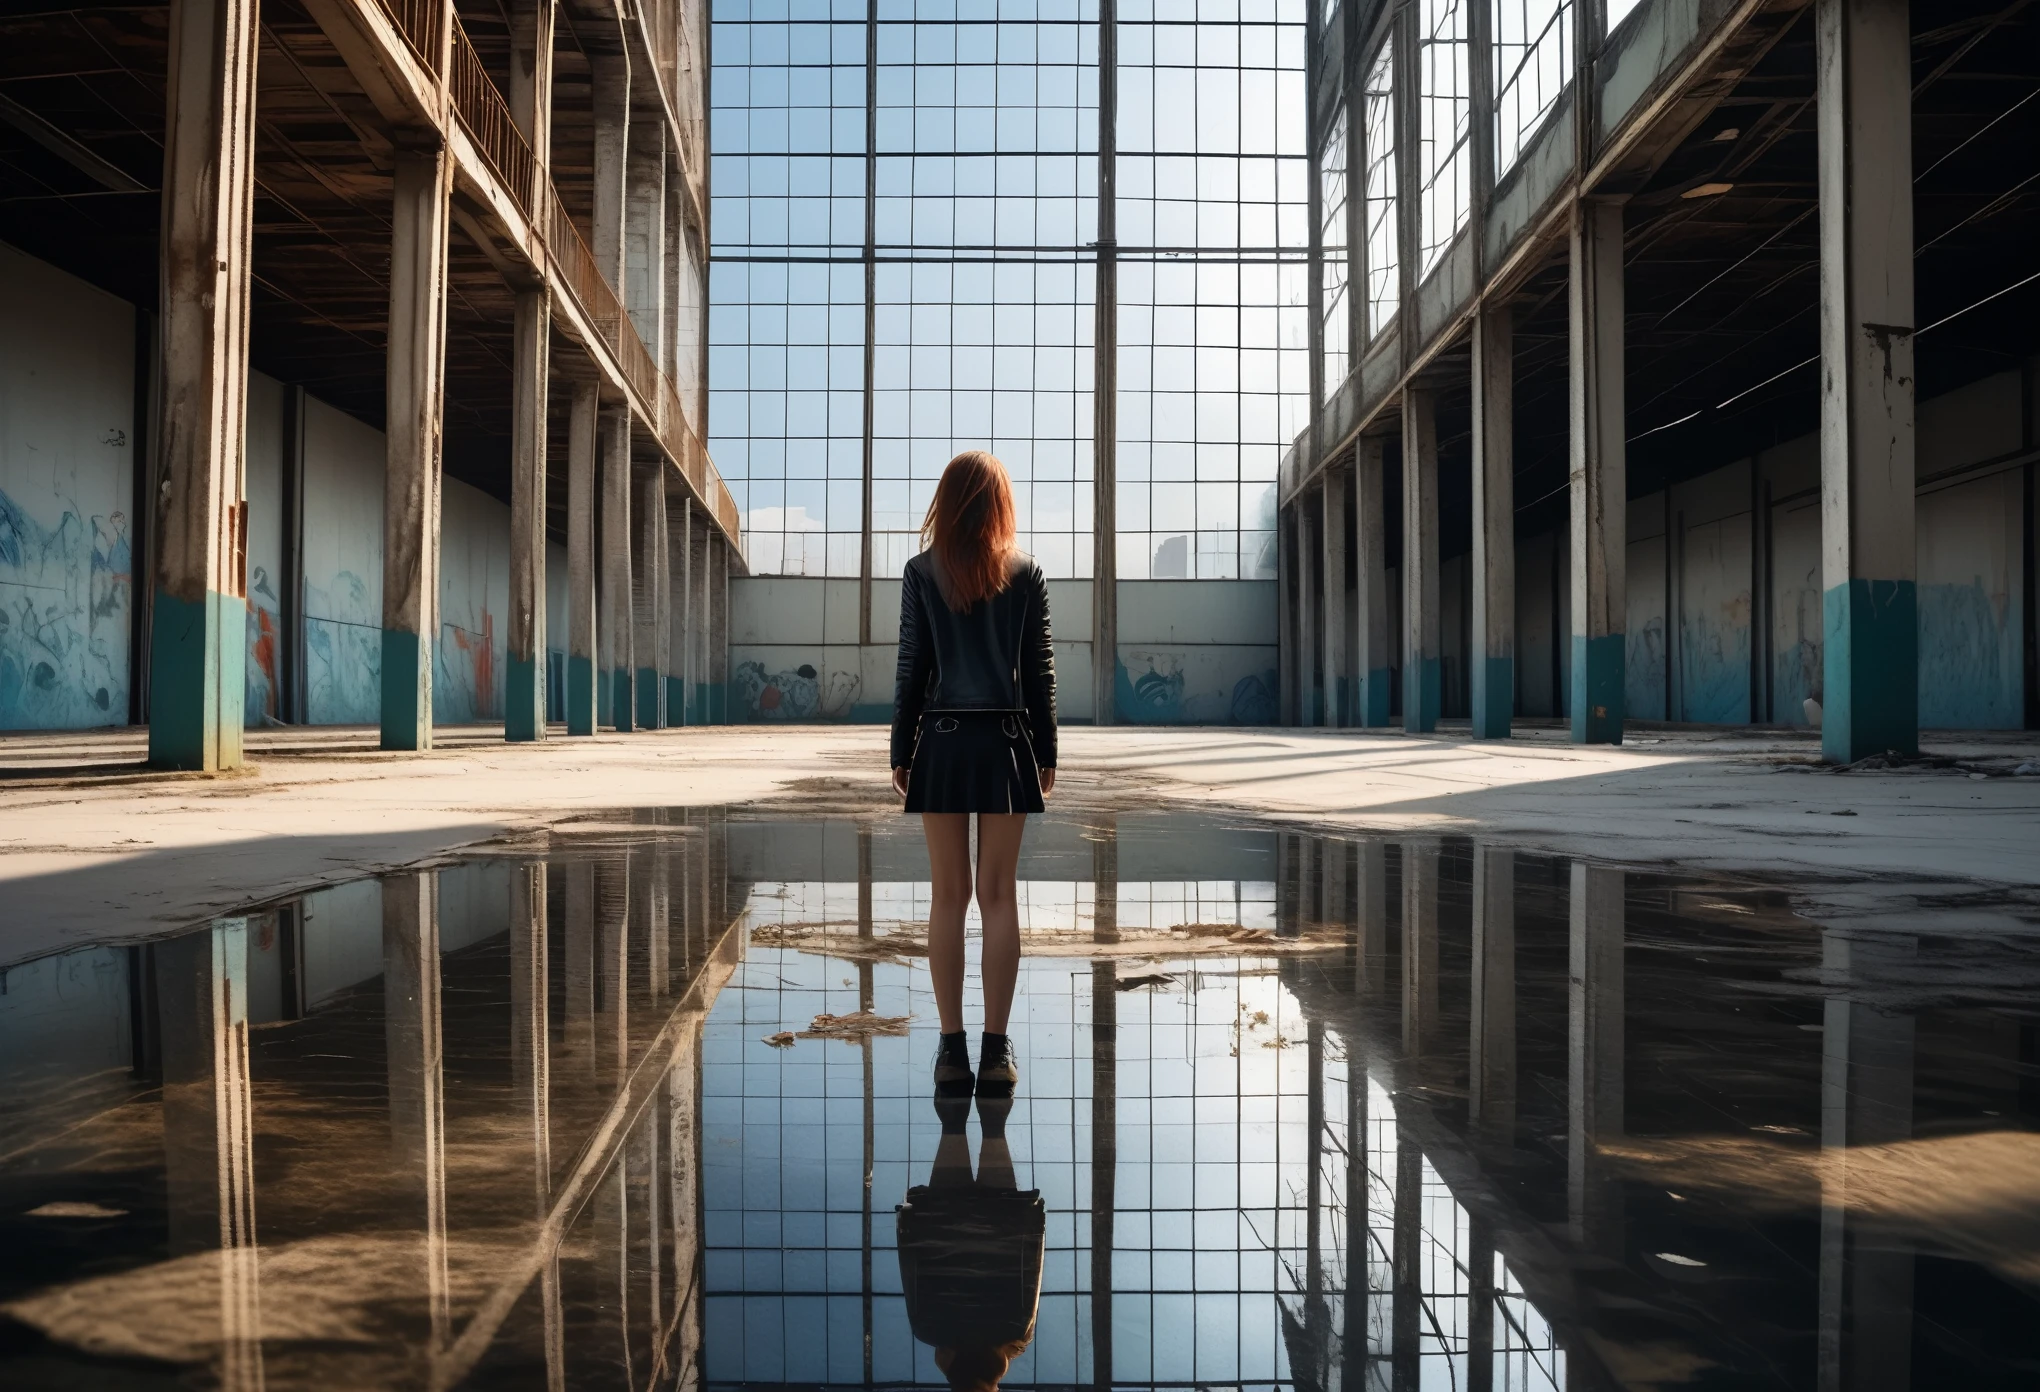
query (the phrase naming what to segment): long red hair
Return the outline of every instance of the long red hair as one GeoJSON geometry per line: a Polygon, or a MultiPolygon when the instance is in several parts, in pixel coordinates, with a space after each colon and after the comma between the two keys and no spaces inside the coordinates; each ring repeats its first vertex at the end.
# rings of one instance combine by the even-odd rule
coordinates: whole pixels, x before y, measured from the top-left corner
{"type": "Polygon", "coordinates": [[[1017,528],[1010,478],[1002,462],[985,450],[970,450],[955,456],[945,468],[922,526],[922,542],[935,558],[945,603],[959,614],[1003,591],[1009,582],[1017,528]]]}

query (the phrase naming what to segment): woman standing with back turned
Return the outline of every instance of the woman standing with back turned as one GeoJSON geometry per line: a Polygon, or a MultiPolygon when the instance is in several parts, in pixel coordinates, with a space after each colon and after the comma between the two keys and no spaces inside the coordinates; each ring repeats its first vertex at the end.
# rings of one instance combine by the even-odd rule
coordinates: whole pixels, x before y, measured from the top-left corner
{"type": "Polygon", "coordinates": [[[933,1072],[937,1092],[994,1096],[1011,1095],[1019,1074],[1007,1032],[1020,955],[1015,879],[1026,813],[1039,812],[1054,783],[1056,759],[1055,685],[1046,582],[1039,565],[1015,548],[1016,516],[1005,466],[986,451],[966,451],[948,463],[921,531],[925,549],[904,567],[891,763],[894,788],[922,818],[932,867],[928,957],[943,1032],[933,1072]],[[978,814],[978,857],[974,888],[983,924],[984,1035],[974,1079],[962,1021],[965,916],[972,897],[970,817],[978,814]]]}

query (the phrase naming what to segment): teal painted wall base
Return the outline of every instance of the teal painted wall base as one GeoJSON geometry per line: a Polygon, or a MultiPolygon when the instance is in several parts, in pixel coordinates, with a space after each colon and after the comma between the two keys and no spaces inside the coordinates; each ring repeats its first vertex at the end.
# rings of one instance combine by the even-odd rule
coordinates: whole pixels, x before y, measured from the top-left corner
{"type": "Polygon", "coordinates": [[[566,665],[567,690],[565,696],[567,731],[569,735],[592,735],[596,728],[596,677],[591,659],[585,656],[569,654],[566,665]]]}
{"type": "Polygon", "coordinates": [[[661,717],[660,689],[661,685],[659,674],[654,667],[639,667],[636,674],[636,717],[639,728],[650,729],[660,728],[666,723],[661,717]]]}
{"type": "Polygon", "coordinates": [[[889,703],[860,703],[852,705],[848,718],[850,723],[890,725],[893,715],[893,706],[889,703]]]}
{"type": "Polygon", "coordinates": [[[1856,578],[1826,591],[1823,598],[1824,646],[1823,654],[1822,753],[1828,762],[1845,763],[1890,751],[1909,755],[1918,751],[1919,669],[1918,602],[1915,582],[1856,578]]]}
{"type": "Polygon", "coordinates": [[[665,679],[666,718],[669,726],[684,726],[690,723],[686,706],[686,685],[683,679],[676,675],[668,674],[665,679]]]}
{"type": "Polygon", "coordinates": [[[543,738],[545,727],[546,695],[544,687],[544,669],[531,659],[510,657],[506,671],[506,705],[505,738],[511,742],[532,742],[543,738]]]}
{"type": "Polygon", "coordinates": [[[1384,728],[1390,725],[1393,675],[1392,669],[1384,667],[1369,670],[1363,683],[1359,701],[1358,722],[1363,728],[1384,728]]]}
{"type": "Polygon", "coordinates": [[[1442,665],[1438,657],[1424,657],[1406,665],[1404,671],[1404,730],[1409,733],[1431,732],[1437,728],[1442,704],[1442,665]]]}
{"type": "Polygon", "coordinates": [[[1577,634],[1573,637],[1571,735],[1574,743],[1621,744],[1624,714],[1626,635],[1617,633],[1589,639],[1577,634]]]}
{"type": "Polygon", "coordinates": [[[694,724],[709,724],[711,707],[711,686],[701,681],[693,684],[689,709],[689,721],[694,724]]]}
{"type": "Polygon", "coordinates": [[[707,687],[709,704],[708,724],[720,725],[728,723],[728,690],[725,683],[711,683],[707,687]]]}
{"type": "Polygon", "coordinates": [[[158,768],[205,771],[240,767],[243,762],[242,735],[245,701],[246,601],[209,591],[197,602],[179,600],[160,588],[155,592],[150,659],[149,763],[158,768]]]}
{"type": "Polygon", "coordinates": [[[1349,727],[1353,722],[1351,698],[1352,696],[1347,679],[1342,675],[1335,679],[1333,687],[1330,725],[1340,728],[1349,727]]]}
{"type": "Polygon", "coordinates": [[[429,679],[431,657],[428,644],[420,635],[386,628],[382,629],[381,682],[381,749],[396,751],[423,751],[431,748],[432,720],[429,679]]]}
{"type": "Polygon", "coordinates": [[[615,669],[609,674],[610,708],[611,723],[618,732],[628,732],[635,728],[633,704],[633,676],[629,669],[615,669]]]}
{"type": "Polygon", "coordinates": [[[1512,657],[1488,657],[1473,664],[1471,702],[1472,732],[1475,739],[1504,739],[1510,737],[1514,700],[1514,680],[1512,657]]]}

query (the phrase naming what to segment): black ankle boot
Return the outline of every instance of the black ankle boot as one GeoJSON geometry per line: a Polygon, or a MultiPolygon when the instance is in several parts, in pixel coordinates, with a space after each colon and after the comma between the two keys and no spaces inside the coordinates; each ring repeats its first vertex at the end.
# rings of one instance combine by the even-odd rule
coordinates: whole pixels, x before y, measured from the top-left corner
{"type": "Polygon", "coordinates": [[[982,1097],[1011,1097],[1016,1088],[1019,1075],[1017,1061],[1008,1035],[987,1033],[982,1038],[979,1070],[977,1077],[977,1094],[982,1097]]]}
{"type": "Polygon", "coordinates": [[[955,1093],[968,1094],[975,1080],[967,1050],[967,1034],[960,1032],[941,1035],[933,1067],[933,1080],[938,1093],[955,1093]]]}

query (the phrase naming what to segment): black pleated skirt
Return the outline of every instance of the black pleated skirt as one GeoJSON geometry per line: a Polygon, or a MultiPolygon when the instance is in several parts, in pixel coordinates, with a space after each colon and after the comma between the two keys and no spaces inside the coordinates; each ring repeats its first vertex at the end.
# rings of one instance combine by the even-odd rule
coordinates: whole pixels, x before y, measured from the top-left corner
{"type": "Polygon", "coordinates": [[[905,810],[910,813],[1041,813],[1045,807],[1025,713],[993,710],[931,710],[922,715],[910,772],[905,810]]]}

